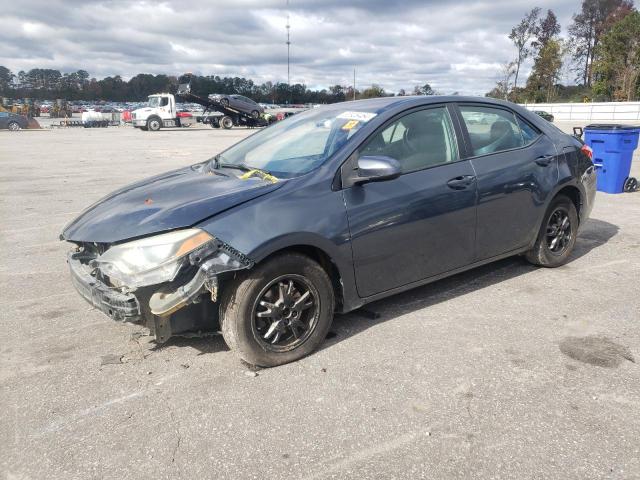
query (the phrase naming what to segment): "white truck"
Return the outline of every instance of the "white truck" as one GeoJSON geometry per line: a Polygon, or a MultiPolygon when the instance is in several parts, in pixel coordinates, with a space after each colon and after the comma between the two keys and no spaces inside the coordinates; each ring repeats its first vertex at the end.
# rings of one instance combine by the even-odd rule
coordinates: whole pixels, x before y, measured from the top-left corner
{"type": "Polygon", "coordinates": [[[195,117],[189,113],[182,113],[177,111],[175,95],[168,93],[149,95],[147,107],[137,109],[132,112],[131,120],[133,126],[142,130],[157,131],[162,128],[173,127],[185,127],[196,123],[195,117]]]}

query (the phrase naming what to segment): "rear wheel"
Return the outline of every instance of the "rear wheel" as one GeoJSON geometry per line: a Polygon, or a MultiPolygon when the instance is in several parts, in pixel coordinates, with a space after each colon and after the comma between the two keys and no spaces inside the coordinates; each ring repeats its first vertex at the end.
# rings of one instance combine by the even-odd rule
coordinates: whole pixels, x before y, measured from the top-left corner
{"type": "Polygon", "coordinates": [[[8,123],[8,129],[11,131],[16,131],[21,130],[21,127],[18,122],[13,121],[8,123]]]}
{"type": "Polygon", "coordinates": [[[280,255],[253,269],[229,284],[223,293],[220,306],[220,319],[222,334],[228,346],[245,362],[264,367],[271,367],[295,361],[313,352],[324,340],[332,322],[334,310],[334,295],[331,281],[322,267],[308,257],[297,253],[280,255]]]}
{"type": "Polygon", "coordinates": [[[623,191],[626,192],[634,192],[639,189],[638,188],[638,182],[636,178],[632,177],[628,177],[625,181],[623,187],[623,191]]]}
{"type": "Polygon", "coordinates": [[[223,116],[219,121],[220,126],[224,128],[225,129],[231,129],[233,126],[233,122],[232,118],[228,116],[223,116]]]}
{"type": "Polygon", "coordinates": [[[569,198],[563,195],[559,195],[551,202],[544,219],[534,246],[526,255],[527,260],[536,265],[552,268],[563,265],[567,262],[576,242],[577,232],[579,221],[575,205],[569,198]]]}
{"type": "Polygon", "coordinates": [[[225,107],[223,108],[228,108],[229,106],[229,100],[226,98],[222,98],[220,101],[221,106],[225,107]]]}
{"type": "Polygon", "coordinates": [[[150,131],[158,131],[162,128],[162,123],[160,119],[156,117],[151,117],[147,122],[147,129],[150,131]]]}

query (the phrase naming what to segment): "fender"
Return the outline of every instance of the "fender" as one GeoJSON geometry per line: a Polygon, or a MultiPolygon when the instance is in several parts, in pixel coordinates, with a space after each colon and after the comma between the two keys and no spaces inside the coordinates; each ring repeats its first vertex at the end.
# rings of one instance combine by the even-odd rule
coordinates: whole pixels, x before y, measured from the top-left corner
{"type": "Polygon", "coordinates": [[[246,255],[256,262],[259,263],[272,255],[285,250],[298,250],[309,248],[319,251],[331,262],[339,277],[336,285],[340,290],[342,301],[340,312],[345,313],[359,307],[363,304],[355,289],[355,280],[352,262],[350,245],[348,249],[348,258],[345,258],[345,252],[329,240],[311,232],[296,232],[272,239],[260,245],[246,255]]]}

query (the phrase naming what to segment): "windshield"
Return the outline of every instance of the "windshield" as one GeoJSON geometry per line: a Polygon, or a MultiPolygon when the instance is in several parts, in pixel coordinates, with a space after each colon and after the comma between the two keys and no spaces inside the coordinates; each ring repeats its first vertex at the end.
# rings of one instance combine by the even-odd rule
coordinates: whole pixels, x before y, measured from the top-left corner
{"type": "Polygon", "coordinates": [[[261,131],[223,152],[218,158],[218,163],[223,166],[229,164],[241,166],[251,169],[260,169],[280,178],[290,178],[304,174],[319,166],[341,147],[365,124],[377,115],[373,111],[350,111],[344,106],[337,104],[306,111],[292,116],[261,131]]]}

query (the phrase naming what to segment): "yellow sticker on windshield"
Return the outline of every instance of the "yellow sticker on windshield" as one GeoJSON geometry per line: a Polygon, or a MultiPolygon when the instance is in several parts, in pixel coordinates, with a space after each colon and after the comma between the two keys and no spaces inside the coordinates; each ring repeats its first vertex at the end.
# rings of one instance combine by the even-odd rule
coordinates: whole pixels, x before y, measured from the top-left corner
{"type": "Polygon", "coordinates": [[[347,122],[340,128],[343,130],[350,130],[357,126],[359,122],[358,120],[351,120],[347,122]]]}

